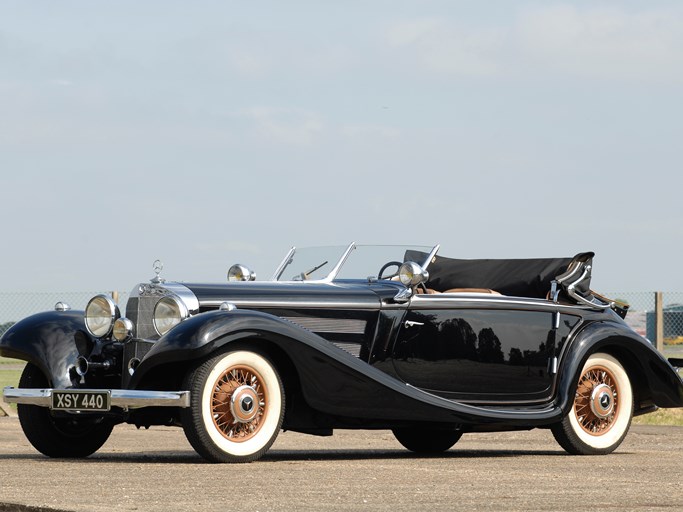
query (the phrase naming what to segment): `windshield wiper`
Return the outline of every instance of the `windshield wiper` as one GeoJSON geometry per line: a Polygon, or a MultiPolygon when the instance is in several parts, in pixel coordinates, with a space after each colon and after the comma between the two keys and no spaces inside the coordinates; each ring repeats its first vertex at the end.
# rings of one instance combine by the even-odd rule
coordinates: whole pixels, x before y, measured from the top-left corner
{"type": "Polygon", "coordinates": [[[325,261],[320,264],[305,272],[303,272],[298,276],[294,276],[296,277],[292,280],[307,280],[310,275],[321,268],[327,264],[328,264],[328,261],[325,261]]]}

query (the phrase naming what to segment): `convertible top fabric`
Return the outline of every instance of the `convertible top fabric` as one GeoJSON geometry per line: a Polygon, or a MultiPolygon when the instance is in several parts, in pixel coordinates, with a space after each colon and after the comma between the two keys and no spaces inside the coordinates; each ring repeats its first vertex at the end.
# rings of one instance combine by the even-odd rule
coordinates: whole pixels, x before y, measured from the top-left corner
{"type": "MultiPolygon", "coordinates": [[[[546,298],[551,288],[551,281],[566,271],[572,261],[581,258],[591,260],[593,253],[581,253],[572,258],[507,259],[454,259],[438,256],[427,266],[431,278],[426,283],[427,287],[441,292],[455,288],[488,288],[499,292],[504,295],[535,298],[546,298]]],[[[407,260],[423,263],[428,255],[418,251],[407,251],[405,256],[407,260]]],[[[587,290],[590,283],[585,283],[587,290]]]]}

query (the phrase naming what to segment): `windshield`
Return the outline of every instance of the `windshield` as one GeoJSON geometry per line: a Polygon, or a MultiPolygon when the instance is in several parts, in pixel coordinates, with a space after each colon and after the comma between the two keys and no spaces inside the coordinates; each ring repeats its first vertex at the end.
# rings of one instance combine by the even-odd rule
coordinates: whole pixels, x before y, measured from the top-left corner
{"type": "Polygon", "coordinates": [[[381,275],[385,278],[394,274],[398,271],[398,266],[406,260],[406,254],[411,259],[422,265],[433,248],[429,246],[409,246],[387,245],[383,246],[350,244],[350,246],[332,246],[320,247],[292,248],[275,273],[272,280],[281,281],[327,281],[343,279],[366,279],[371,276],[378,277],[381,267],[390,262],[397,262],[397,265],[388,266],[381,275]]]}

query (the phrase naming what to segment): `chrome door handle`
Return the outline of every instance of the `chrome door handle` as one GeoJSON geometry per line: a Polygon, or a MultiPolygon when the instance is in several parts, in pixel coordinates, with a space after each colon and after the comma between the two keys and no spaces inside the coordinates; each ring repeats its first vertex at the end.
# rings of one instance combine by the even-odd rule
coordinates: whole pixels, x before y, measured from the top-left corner
{"type": "Polygon", "coordinates": [[[423,326],[424,324],[424,323],[406,320],[404,324],[405,329],[406,328],[409,328],[415,326],[423,326]]]}

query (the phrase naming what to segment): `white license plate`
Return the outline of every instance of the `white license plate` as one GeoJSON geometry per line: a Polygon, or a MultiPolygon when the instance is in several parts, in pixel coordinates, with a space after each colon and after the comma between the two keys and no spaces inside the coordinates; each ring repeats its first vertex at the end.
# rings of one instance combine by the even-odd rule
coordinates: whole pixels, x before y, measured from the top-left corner
{"type": "Polygon", "coordinates": [[[70,390],[52,391],[51,410],[76,411],[110,411],[110,395],[109,391],[92,391],[70,390]]]}

